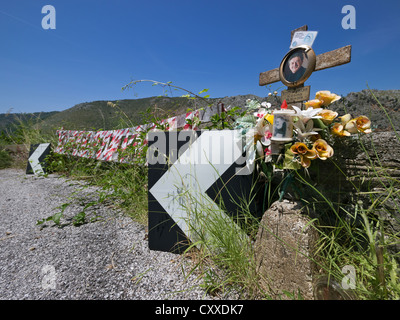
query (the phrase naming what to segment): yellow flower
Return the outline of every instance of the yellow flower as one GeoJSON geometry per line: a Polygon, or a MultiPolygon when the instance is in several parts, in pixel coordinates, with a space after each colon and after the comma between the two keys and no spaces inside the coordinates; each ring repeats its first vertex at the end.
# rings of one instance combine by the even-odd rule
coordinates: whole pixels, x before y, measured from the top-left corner
{"type": "Polygon", "coordinates": [[[305,101],[305,106],[307,107],[311,107],[315,109],[320,108],[322,105],[323,101],[318,99],[313,99],[315,100],[310,100],[306,102],[305,101]]]}
{"type": "Polygon", "coordinates": [[[322,106],[327,106],[336,101],[340,99],[341,97],[329,91],[320,91],[316,93],[316,97],[315,98],[322,101],[322,106]]]}
{"type": "Polygon", "coordinates": [[[346,114],[346,115],[339,117],[341,118],[341,122],[343,125],[343,126],[347,124],[351,119],[351,115],[350,114],[346,114]]]}
{"type": "Polygon", "coordinates": [[[290,149],[292,153],[297,154],[300,156],[301,164],[303,167],[307,168],[311,165],[311,160],[316,158],[318,156],[317,155],[316,151],[311,149],[311,151],[305,144],[301,142],[296,142],[296,143],[292,145],[290,149]]]}
{"type": "Polygon", "coordinates": [[[314,142],[313,147],[312,149],[316,151],[317,156],[322,160],[325,160],[330,157],[333,156],[334,152],[332,147],[328,145],[328,144],[325,140],[321,139],[318,139],[318,140],[314,142]]]}
{"type": "Polygon", "coordinates": [[[348,131],[344,130],[344,125],[340,123],[336,123],[332,126],[331,131],[331,133],[338,136],[349,136],[351,135],[348,131]]]}
{"type": "Polygon", "coordinates": [[[318,133],[319,134],[309,136],[308,138],[311,142],[315,142],[317,140],[322,138],[320,134],[318,133]]]}
{"type": "Polygon", "coordinates": [[[360,132],[365,133],[370,133],[372,132],[371,128],[370,130],[371,122],[368,117],[364,116],[360,116],[356,118],[351,120],[345,125],[345,129],[352,133],[360,132]]]}
{"type": "Polygon", "coordinates": [[[320,113],[317,114],[323,118],[321,120],[327,125],[331,124],[334,119],[338,116],[338,113],[327,109],[325,109],[320,112],[320,113]]]}
{"type": "Polygon", "coordinates": [[[332,134],[343,137],[344,136],[349,136],[352,134],[346,129],[348,129],[346,126],[349,122],[351,119],[351,115],[349,114],[345,114],[345,115],[340,117],[341,121],[341,123],[336,123],[332,126],[331,131],[332,134]]]}
{"type": "Polygon", "coordinates": [[[365,116],[360,116],[356,118],[356,121],[358,130],[364,133],[371,133],[372,131],[370,127],[371,127],[371,122],[369,118],[365,116]]]}
{"type": "Polygon", "coordinates": [[[357,133],[358,129],[357,131],[357,126],[355,122],[355,119],[353,119],[351,120],[346,123],[344,128],[350,133],[353,134],[357,133]]]}
{"type": "Polygon", "coordinates": [[[270,123],[268,124],[273,124],[274,116],[271,114],[266,114],[264,118],[270,123]]]}
{"type": "Polygon", "coordinates": [[[114,108],[117,106],[117,105],[113,103],[110,101],[108,101],[107,104],[107,106],[114,108]]]}

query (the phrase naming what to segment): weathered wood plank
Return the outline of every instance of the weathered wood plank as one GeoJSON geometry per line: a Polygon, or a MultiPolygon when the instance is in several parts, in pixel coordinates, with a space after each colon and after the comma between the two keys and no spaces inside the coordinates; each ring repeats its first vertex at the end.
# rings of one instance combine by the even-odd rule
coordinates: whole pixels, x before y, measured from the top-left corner
{"type": "Polygon", "coordinates": [[[279,68],[277,68],[272,70],[260,73],[259,80],[259,86],[261,86],[273,83],[279,81],[280,81],[279,74],[279,68]]]}
{"type": "Polygon", "coordinates": [[[351,45],[349,45],[332,51],[321,54],[316,57],[316,64],[315,71],[317,71],[349,63],[351,60],[351,45]]]}
{"type": "Polygon", "coordinates": [[[288,90],[284,90],[281,92],[281,96],[282,100],[286,100],[286,102],[290,104],[295,103],[300,103],[303,101],[309,100],[310,94],[310,86],[299,86],[301,87],[293,88],[289,88],[288,90]]]}

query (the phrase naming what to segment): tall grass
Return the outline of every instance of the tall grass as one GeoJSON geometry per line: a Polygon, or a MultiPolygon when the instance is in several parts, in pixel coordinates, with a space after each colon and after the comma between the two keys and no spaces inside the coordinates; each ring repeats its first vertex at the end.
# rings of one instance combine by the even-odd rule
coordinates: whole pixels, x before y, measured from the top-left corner
{"type": "MultiPolygon", "coordinates": [[[[334,204],[328,199],[320,200],[315,198],[309,200],[307,205],[311,207],[321,203],[329,207],[330,219],[328,223],[322,218],[316,226],[319,235],[314,254],[321,272],[340,284],[345,275],[343,268],[347,266],[354,268],[356,276],[353,291],[358,299],[398,299],[400,295],[400,288],[398,264],[398,255],[389,251],[389,247],[400,244],[399,235],[388,232],[384,229],[384,221],[374,214],[375,204],[367,208],[361,200],[352,205],[344,204],[334,204]]],[[[371,196],[375,197],[380,195],[370,192],[371,196]]]]}
{"type": "Polygon", "coordinates": [[[250,209],[250,204],[253,200],[251,194],[249,199],[240,198],[231,196],[230,200],[235,201],[238,209],[234,216],[228,215],[225,209],[224,201],[220,199],[212,199],[196,190],[192,186],[185,189],[181,196],[181,202],[187,214],[186,224],[188,224],[190,237],[193,241],[190,247],[185,251],[187,255],[196,256],[191,273],[200,270],[204,281],[203,286],[208,293],[225,295],[232,291],[241,297],[253,298],[258,290],[258,279],[255,266],[253,242],[258,229],[258,223],[250,209]]]}
{"type": "Polygon", "coordinates": [[[16,144],[25,144],[28,149],[30,144],[36,144],[40,143],[51,142],[55,143],[57,140],[56,135],[52,132],[47,131],[43,130],[43,122],[39,115],[34,115],[28,116],[24,114],[19,115],[14,115],[15,119],[12,125],[2,136],[1,143],[16,144]]]}
{"type": "Polygon", "coordinates": [[[51,171],[64,175],[70,179],[75,179],[87,181],[87,186],[94,185],[100,187],[100,193],[106,195],[107,200],[112,201],[114,205],[124,210],[124,212],[134,220],[143,224],[147,223],[147,214],[148,210],[147,199],[147,167],[131,164],[124,164],[109,162],[100,162],[92,159],[78,158],[69,158],[65,156],[57,155],[53,155],[49,168],[51,171]]]}
{"type": "Polygon", "coordinates": [[[22,168],[26,167],[26,159],[23,158],[23,155],[16,155],[16,157],[11,157],[9,152],[6,151],[5,147],[9,145],[19,145],[19,148],[24,155],[28,154],[31,144],[47,143],[49,142],[55,144],[57,143],[57,138],[55,134],[46,132],[42,128],[43,122],[39,115],[33,114],[28,115],[24,114],[14,115],[15,118],[11,126],[7,129],[1,132],[0,139],[0,149],[1,151],[0,168],[13,167],[22,168]]]}
{"type": "MultiPolygon", "coordinates": [[[[315,249],[318,264],[323,273],[340,284],[344,277],[343,268],[350,265],[355,271],[355,286],[352,291],[358,299],[391,299],[398,300],[400,296],[400,270],[398,266],[400,259],[400,255],[397,248],[400,248],[400,236],[398,232],[392,230],[387,221],[397,221],[399,225],[400,207],[400,181],[391,177],[391,169],[385,167],[380,158],[379,154],[372,138],[367,145],[364,139],[358,139],[358,146],[368,163],[367,171],[361,173],[365,176],[358,175],[352,176],[338,165],[332,161],[331,165],[335,165],[344,180],[351,183],[353,190],[350,202],[341,202],[340,198],[334,199],[328,197],[320,191],[319,186],[314,184],[298,173],[296,178],[304,185],[313,190],[315,196],[305,199],[306,208],[321,214],[317,228],[319,235],[319,240],[315,249]]],[[[374,96],[386,116],[390,119],[385,109],[374,96]]],[[[400,138],[398,133],[394,131],[394,135],[400,144],[400,138]]]]}

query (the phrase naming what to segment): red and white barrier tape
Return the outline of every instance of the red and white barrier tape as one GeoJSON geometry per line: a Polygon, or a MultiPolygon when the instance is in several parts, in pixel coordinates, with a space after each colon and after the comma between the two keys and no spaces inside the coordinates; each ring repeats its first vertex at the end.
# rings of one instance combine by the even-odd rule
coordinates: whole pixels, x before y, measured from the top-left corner
{"type": "MultiPolygon", "coordinates": [[[[128,161],[123,157],[123,152],[129,146],[135,147],[135,153],[140,153],[144,146],[147,145],[147,140],[142,138],[141,132],[146,131],[150,128],[155,128],[156,124],[149,124],[145,125],[140,125],[135,128],[128,128],[116,130],[94,132],[92,131],[57,130],[58,140],[58,144],[54,152],[61,154],[69,154],[73,156],[89,158],[105,161],[115,161],[124,162],[128,161]]],[[[209,122],[211,117],[215,114],[221,111],[220,105],[201,110],[195,110],[182,115],[165,119],[160,122],[168,131],[176,130],[181,127],[184,130],[197,130],[199,129],[189,124],[187,120],[192,120],[196,117],[202,122],[209,122]]]]}

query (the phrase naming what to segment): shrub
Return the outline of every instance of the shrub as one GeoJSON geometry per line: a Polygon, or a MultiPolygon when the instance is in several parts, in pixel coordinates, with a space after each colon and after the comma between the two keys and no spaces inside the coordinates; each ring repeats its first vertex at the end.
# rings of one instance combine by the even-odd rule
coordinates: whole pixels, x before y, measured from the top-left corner
{"type": "Polygon", "coordinates": [[[12,159],[10,155],[7,151],[3,150],[0,150],[0,169],[8,168],[11,167],[12,163],[12,159]]]}

